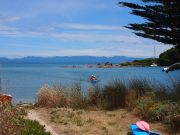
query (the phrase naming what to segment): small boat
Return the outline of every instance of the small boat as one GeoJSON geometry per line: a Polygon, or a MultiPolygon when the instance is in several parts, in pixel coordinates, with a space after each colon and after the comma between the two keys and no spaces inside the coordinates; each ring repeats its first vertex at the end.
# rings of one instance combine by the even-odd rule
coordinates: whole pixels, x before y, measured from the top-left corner
{"type": "Polygon", "coordinates": [[[152,67],[157,67],[158,66],[155,61],[156,61],[156,54],[155,45],[154,47],[154,62],[149,66],[152,67]]]}
{"type": "Polygon", "coordinates": [[[141,130],[136,124],[132,124],[131,126],[132,134],[135,135],[160,135],[160,133],[154,132],[153,131],[149,132],[141,130]]]}
{"type": "Polygon", "coordinates": [[[90,82],[93,83],[97,83],[98,81],[96,76],[92,75],[90,78],[90,82]]]}
{"type": "Polygon", "coordinates": [[[160,134],[156,132],[150,131],[150,127],[148,123],[144,121],[140,121],[136,122],[136,124],[131,124],[131,126],[130,127],[133,135],[160,135],[160,134]]]}
{"type": "Polygon", "coordinates": [[[157,64],[155,63],[153,63],[149,66],[152,67],[157,67],[157,64]]]}
{"type": "Polygon", "coordinates": [[[12,96],[7,94],[0,94],[0,102],[5,103],[11,103],[12,99],[12,96]]]}
{"type": "Polygon", "coordinates": [[[91,83],[97,83],[99,81],[97,80],[90,80],[91,83]]]}

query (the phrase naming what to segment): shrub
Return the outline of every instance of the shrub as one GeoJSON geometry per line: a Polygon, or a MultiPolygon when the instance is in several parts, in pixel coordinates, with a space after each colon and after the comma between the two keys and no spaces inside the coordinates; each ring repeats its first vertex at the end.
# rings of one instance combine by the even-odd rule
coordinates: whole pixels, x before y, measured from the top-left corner
{"type": "Polygon", "coordinates": [[[135,107],[138,114],[144,119],[149,121],[156,118],[152,117],[153,113],[152,111],[155,109],[156,109],[156,105],[157,105],[154,101],[153,97],[146,95],[148,96],[144,96],[140,98],[135,101],[135,107]]]}
{"type": "Polygon", "coordinates": [[[156,96],[155,93],[148,93],[147,95],[142,97],[137,100],[136,101],[136,106],[135,104],[136,111],[142,118],[148,121],[161,121],[166,123],[170,125],[174,132],[179,130],[180,120],[180,107],[179,109],[180,104],[176,102],[166,101],[163,102],[161,101],[156,100],[156,96]]]}
{"type": "Polygon", "coordinates": [[[136,105],[135,102],[137,100],[137,96],[136,92],[132,90],[128,90],[125,101],[128,108],[129,109],[131,110],[135,108],[136,105]]]}
{"type": "Polygon", "coordinates": [[[50,133],[45,132],[45,131],[44,127],[39,124],[38,122],[24,119],[25,112],[26,111],[22,109],[24,108],[19,108],[15,106],[12,106],[8,104],[0,103],[0,135],[50,135],[50,133]]]}
{"type": "Polygon", "coordinates": [[[69,106],[75,109],[86,108],[87,106],[87,100],[85,96],[83,94],[81,90],[81,88],[80,84],[75,84],[70,90],[68,94],[68,102],[69,106]]]}
{"type": "Polygon", "coordinates": [[[52,93],[51,89],[48,85],[44,85],[39,91],[37,95],[37,103],[35,103],[39,106],[50,106],[52,103],[52,93]]]}
{"type": "Polygon", "coordinates": [[[37,100],[36,104],[37,106],[46,107],[44,106],[53,107],[62,107],[67,106],[67,100],[62,89],[59,85],[54,86],[54,88],[49,87],[51,86],[45,85],[40,89],[40,90],[37,95],[37,100]]]}
{"type": "Polygon", "coordinates": [[[171,100],[175,102],[180,102],[180,82],[176,82],[172,88],[170,90],[170,95],[169,93],[170,100],[171,100]]]}
{"type": "Polygon", "coordinates": [[[166,86],[160,84],[159,86],[155,86],[157,87],[153,89],[156,89],[154,90],[156,97],[157,100],[161,101],[165,101],[170,100],[170,95],[171,91],[170,88],[169,88],[166,86]]]}
{"type": "Polygon", "coordinates": [[[20,121],[22,118],[19,114],[19,110],[17,108],[10,106],[12,105],[1,103],[0,101],[0,135],[18,135],[20,131],[19,129],[20,127],[18,123],[20,123],[20,121]]]}
{"type": "Polygon", "coordinates": [[[88,105],[90,106],[97,107],[101,107],[102,103],[102,89],[98,86],[94,87],[93,87],[89,89],[87,94],[88,96],[87,95],[88,101],[88,105]]]}
{"type": "Polygon", "coordinates": [[[132,91],[134,91],[134,93],[137,99],[138,98],[142,96],[148,91],[153,91],[154,90],[154,86],[153,86],[151,81],[146,79],[131,79],[130,81],[129,79],[128,86],[129,88],[128,89],[132,91]]]}
{"type": "Polygon", "coordinates": [[[168,124],[170,124],[170,125],[173,130],[174,132],[175,130],[175,132],[180,130],[180,125],[179,127],[180,123],[180,107],[179,107],[180,105],[180,104],[179,104],[175,102],[169,102],[167,105],[166,109],[167,113],[165,116],[164,120],[163,121],[168,124]]]}
{"type": "Polygon", "coordinates": [[[165,102],[163,102],[156,100],[156,96],[154,92],[147,92],[146,95],[136,100],[136,104],[135,106],[136,110],[140,115],[142,118],[148,121],[162,121],[164,120],[166,115],[167,115],[167,105],[169,105],[165,102]]]}
{"type": "Polygon", "coordinates": [[[38,123],[40,122],[29,120],[24,120],[26,119],[22,120],[22,122],[26,128],[21,130],[20,134],[18,135],[51,135],[51,133],[50,132],[46,132],[45,129],[46,128],[38,123]]]}
{"type": "Polygon", "coordinates": [[[110,83],[103,88],[102,93],[102,103],[104,108],[107,109],[115,109],[119,107],[125,107],[126,103],[125,104],[125,99],[127,92],[126,86],[124,81],[116,80],[111,83],[110,83]]]}

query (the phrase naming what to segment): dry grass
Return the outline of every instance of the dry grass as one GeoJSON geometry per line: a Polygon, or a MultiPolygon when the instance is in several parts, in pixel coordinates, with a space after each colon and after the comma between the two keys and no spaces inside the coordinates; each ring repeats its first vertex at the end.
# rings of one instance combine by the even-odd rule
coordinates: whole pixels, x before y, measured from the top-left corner
{"type": "MultiPolygon", "coordinates": [[[[36,110],[40,117],[50,125],[52,125],[57,132],[62,135],[100,135],[125,135],[129,132],[129,128],[130,124],[134,123],[139,120],[138,118],[134,116],[125,109],[120,109],[112,111],[104,111],[98,110],[94,111],[80,110],[75,110],[67,108],[54,108],[48,109],[42,108],[37,110],[36,110]]],[[[164,135],[168,135],[167,132],[167,128],[165,125],[158,123],[150,123],[152,129],[161,133],[164,135]]]]}
{"type": "Polygon", "coordinates": [[[45,85],[39,90],[39,91],[37,95],[37,100],[36,105],[39,106],[56,107],[63,107],[67,105],[67,101],[64,95],[64,93],[61,87],[59,86],[54,86],[54,88],[49,87],[51,86],[45,85]]]}

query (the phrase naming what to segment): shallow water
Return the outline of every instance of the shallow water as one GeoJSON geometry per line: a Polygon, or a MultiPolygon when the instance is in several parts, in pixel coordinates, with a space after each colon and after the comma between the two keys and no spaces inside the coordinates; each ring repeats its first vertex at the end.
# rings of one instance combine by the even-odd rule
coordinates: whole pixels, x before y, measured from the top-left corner
{"type": "Polygon", "coordinates": [[[65,68],[60,64],[9,64],[1,65],[0,70],[0,76],[2,79],[3,89],[8,93],[10,93],[13,97],[15,102],[24,101],[28,101],[27,102],[35,100],[36,94],[42,85],[46,84],[50,84],[61,83],[64,87],[69,87],[76,83],[81,83],[82,90],[86,90],[93,85],[87,79],[93,74],[97,76],[99,80],[98,85],[102,86],[111,81],[115,79],[122,79],[126,80],[136,78],[145,78],[155,82],[156,83],[164,84],[170,86],[171,86],[173,81],[180,81],[180,70],[169,73],[169,75],[163,72],[162,71],[162,67],[136,67],[114,68],[88,68],[84,66],[81,68],[65,68]]]}

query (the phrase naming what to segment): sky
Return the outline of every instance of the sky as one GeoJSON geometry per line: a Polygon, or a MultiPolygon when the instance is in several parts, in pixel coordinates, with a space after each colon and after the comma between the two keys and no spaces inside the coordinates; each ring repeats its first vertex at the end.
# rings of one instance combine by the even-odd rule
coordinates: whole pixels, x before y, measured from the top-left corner
{"type": "MultiPolygon", "coordinates": [[[[16,58],[28,56],[40,56],[44,57],[61,56],[100,56],[119,56],[142,57],[153,57],[154,53],[153,51],[155,45],[157,57],[161,53],[172,47],[152,40],[139,37],[133,34],[132,31],[123,27],[130,23],[140,23],[145,21],[142,18],[131,15],[129,9],[118,5],[119,0],[0,0],[0,57],[16,58]]],[[[125,1],[140,3],[140,0],[127,0],[125,1]]]]}

